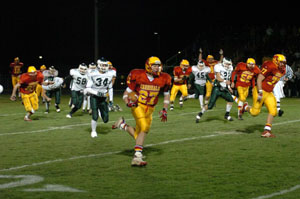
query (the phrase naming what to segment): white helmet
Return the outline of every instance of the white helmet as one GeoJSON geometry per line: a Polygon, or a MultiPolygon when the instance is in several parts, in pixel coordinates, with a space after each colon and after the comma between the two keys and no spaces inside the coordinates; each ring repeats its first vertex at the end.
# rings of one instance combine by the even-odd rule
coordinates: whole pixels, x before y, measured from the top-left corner
{"type": "Polygon", "coordinates": [[[109,69],[108,61],[104,58],[103,57],[97,60],[97,66],[100,71],[104,73],[108,71],[109,69]]]}
{"type": "Polygon", "coordinates": [[[85,63],[81,63],[78,68],[80,73],[83,75],[86,74],[87,70],[87,65],[85,63]]]}
{"type": "Polygon", "coordinates": [[[232,62],[230,58],[224,57],[222,61],[222,63],[225,68],[230,68],[228,67],[232,66],[232,62]]]}
{"type": "Polygon", "coordinates": [[[203,69],[205,67],[205,63],[201,60],[199,60],[197,64],[197,66],[199,69],[203,69]]]}
{"type": "Polygon", "coordinates": [[[89,64],[89,69],[96,69],[97,67],[97,65],[93,62],[89,64]]]}

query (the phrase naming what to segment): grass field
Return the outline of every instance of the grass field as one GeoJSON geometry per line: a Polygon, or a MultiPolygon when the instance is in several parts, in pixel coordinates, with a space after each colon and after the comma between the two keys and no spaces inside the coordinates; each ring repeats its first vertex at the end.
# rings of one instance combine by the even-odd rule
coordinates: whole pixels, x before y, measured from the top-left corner
{"type": "MultiPolygon", "coordinates": [[[[237,109],[235,104],[230,114],[236,119],[232,122],[224,120],[225,103],[223,99],[219,99],[215,108],[211,111],[206,113],[197,125],[194,118],[199,110],[199,102],[195,100],[186,101],[183,108],[179,108],[177,99],[174,112],[168,111],[168,123],[161,123],[157,112],[161,109],[162,98],[155,110],[151,131],[146,139],[144,153],[147,157],[148,165],[144,168],[131,167],[130,163],[133,155],[134,140],[125,132],[111,129],[111,124],[122,115],[126,118],[128,124],[134,125],[134,121],[128,108],[122,103],[121,96],[115,96],[115,102],[123,107],[123,112],[110,112],[110,122],[105,124],[99,119],[97,129],[99,137],[91,139],[90,134],[90,126],[91,116],[80,111],[70,119],[64,116],[70,111],[67,105],[69,96],[64,96],[61,105],[62,113],[56,113],[52,104],[49,115],[44,114],[45,107],[41,105],[40,109],[32,118],[33,122],[23,122],[25,111],[20,101],[11,102],[8,95],[0,95],[0,199],[74,198],[140,198],[159,199],[171,198],[180,199],[184,198],[247,199],[281,198],[290,199],[300,198],[300,98],[282,99],[282,108],[285,112],[283,116],[275,118],[272,131],[278,137],[269,139],[259,138],[266,120],[267,112],[265,108],[259,116],[252,117],[246,112],[243,121],[236,120],[237,109]]],[[[252,100],[248,99],[251,105],[252,100]]]]}

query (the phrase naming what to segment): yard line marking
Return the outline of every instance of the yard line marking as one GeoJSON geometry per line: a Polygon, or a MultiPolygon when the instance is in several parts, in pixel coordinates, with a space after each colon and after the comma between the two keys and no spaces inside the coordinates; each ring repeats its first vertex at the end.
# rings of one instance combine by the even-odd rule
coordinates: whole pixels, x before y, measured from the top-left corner
{"type": "Polygon", "coordinates": [[[260,196],[256,198],[251,198],[254,199],[264,199],[271,198],[275,196],[282,195],[287,193],[292,192],[300,188],[300,184],[298,185],[296,185],[288,189],[282,190],[278,192],[277,192],[267,195],[260,196]]]}
{"type": "MultiPolygon", "coordinates": [[[[63,126],[51,127],[43,129],[36,130],[30,131],[24,131],[12,133],[0,133],[0,136],[12,135],[27,134],[39,133],[51,131],[55,130],[64,129],[70,129],[74,127],[90,125],[90,123],[82,123],[80,124],[74,124],[63,126]]],[[[177,114],[180,115],[195,114],[199,112],[189,112],[187,113],[177,114]]],[[[135,119],[133,118],[129,118],[131,119],[126,119],[126,121],[131,121],[135,119]]],[[[108,124],[110,123],[114,123],[116,121],[109,121],[108,124]]],[[[218,111],[220,110],[212,110],[208,112],[218,111]]],[[[153,118],[158,118],[158,116],[153,116],[153,118]]],[[[101,122],[99,123],[103,123],[103,124],[105,123],[101,122]]]]}
{"type": "MultiPolygon", "coordinates": [[[[122,153],[122,151],[114,151],[110,152],[107,152],[95,154],[83,155],[79,156],[75,156],[68,158],[66,158],[62,159],[62,158],[54,160],[50,160],[42,162],[40,162],[29,164],[13,167],[5,169],[0,169],[0,172],[11,171],[23,169],[25,168],[38,166],[50,164],[54,163],[80,159],[98,157],[102,157],[122,153]]],[[[216,134],[212,134],[208,135],[193,137],[183,138],[181,139],[169,140],[157,143],[149,144],[145,145],[145,148],[155,146],[164,145],[172,143],[175,143],[189,141],[198,139],[202,139],[220,136],[223,135],[233,135],[242,134],[244,133],[234,132],[216,132],[216,134]]]]}

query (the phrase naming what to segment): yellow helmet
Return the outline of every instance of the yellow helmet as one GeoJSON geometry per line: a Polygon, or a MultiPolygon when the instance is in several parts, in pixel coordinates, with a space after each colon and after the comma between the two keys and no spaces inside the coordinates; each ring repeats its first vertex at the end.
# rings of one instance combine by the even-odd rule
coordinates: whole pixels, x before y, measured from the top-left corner
{"type": "Polygon", "coordinates": [[[272,60],[275,65],[276,63],[277,67],[281,61],[282,62],[286,63],[286,59],[284,55],[280,54],[276,54],[273,56],[273,60],[272,60]]]}
{"type": "Polygon", "coordinates": [[[256,62],[254,58],[248,58],[246,63],[249,64],[256,64],[256,62]]]}
{"type": "Polygon", "coordinates": [[[208,55],[206,59],[206,60],[210,59],[214,59],[215,58],[211,55],[208,55]]]}
{"type": "Polygon", "coordinates": [[[18,62],[20,60],[19,57],[15,57],[14,60],[16,62],[18,62]]]}
{"type": "Polygon", "coordinates": [[[185,65],[189,66],[190,65],[188,60],[184,59],[180,62],[180,67],[181,65],[185,65]]]}
{"type": "Polygon", "coordinates": [[[40,68],[40,70],[46,70],[46,66],[45,65],[41,65],[40,68]]]}
{"type": "Polygon", "coordinates": [[[27,71],[28,73],[32,72],[36,72],[36,68],[33,66],[29,66],[27,71]]]}
{"type": "Polygon", "coordinates": [[[162,71],[162,64],[159,58],[154,56],[151,57],[150,57],[146,60],[145,67],[145,68],[147,72],[152,74],[155,75],[160,75],[161,69],[162,71]],[[153,70],[152,72],[152,65],[159,65],[159,70],[154,72],[153,70]]]}
{"type": "Polygon", "coordinates": [[[112,62],[108,61],[108,62],[109,69],[112,69],[113,65],[112,66],[112,62]]]}

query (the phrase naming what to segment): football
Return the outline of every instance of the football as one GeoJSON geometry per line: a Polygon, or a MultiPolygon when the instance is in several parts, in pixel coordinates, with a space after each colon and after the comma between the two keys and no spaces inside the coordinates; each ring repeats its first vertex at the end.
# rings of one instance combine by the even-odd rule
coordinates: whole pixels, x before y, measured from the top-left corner
{"type": "Polygon", "coordinates": [[[0,95],[3,91],[4,90],[2,85],[0,85],[0,95]]]}
{"type": "Polygon", "coordinates": [[[128,99],[132,102],[136,102],[138,100],[138,96],[136,92],[132,91],[134,92],[129,93],[128,95],[128,99]]]}

